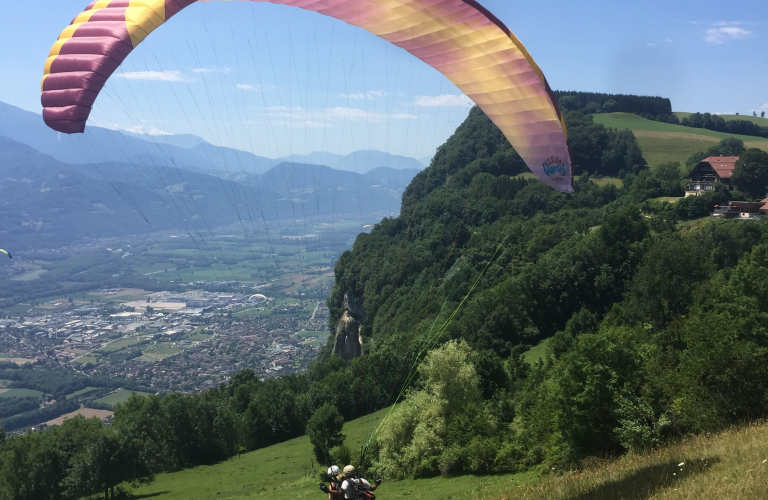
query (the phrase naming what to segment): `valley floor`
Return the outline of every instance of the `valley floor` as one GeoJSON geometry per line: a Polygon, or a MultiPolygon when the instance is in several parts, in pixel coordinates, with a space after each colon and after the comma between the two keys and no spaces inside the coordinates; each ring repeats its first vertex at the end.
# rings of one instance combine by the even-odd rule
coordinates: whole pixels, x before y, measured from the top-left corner
{"type": "MultiPolygon", "coordinates": [[[[436,478],[421,480],[385,481],[377,493],[380,500],[407,498],[411,499],[534,500],[619,500],[768,499],[768,424],[756,424],[730,430],[718,435],[692,438],[643,455],[632,455],[610,461],[593,461],[584,470],[563,475],[539,475],[535,473],[474,477],[436,478]]],[[[151,498],[159,500],[210,500],[264,498],[283,500],[328,498],[319,490],[318,472],[325,467],[313,462],[309,440],[303,437],[237,457],[220,464],[159,475],[154,483],[134,490],[134,498],[151,498]]],[[[359,448],[384,412],[380,412],[346,424],[344,429],[350,449],[359,448]]]]}

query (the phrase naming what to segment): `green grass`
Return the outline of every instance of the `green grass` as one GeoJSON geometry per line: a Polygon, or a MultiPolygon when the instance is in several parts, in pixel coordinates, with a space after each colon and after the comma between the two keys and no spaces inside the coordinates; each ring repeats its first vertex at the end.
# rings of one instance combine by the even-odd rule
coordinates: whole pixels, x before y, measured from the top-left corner
{"type": "Polygon", "coordinates": [[[721,434],[693,437],[644,454],[633,454],[614,460],[591,459],[590,464],[583,469],[561,474],[553,474],[527,485],[510,484],[499,494],[466,497],[481,500],[696,500],[704,499],[735,500],[766,499],[768,490],[768,426],[764,423],[726,430],[721,434]]]}
{"type": "Polygon", "coordinates": [[[89,353],[74,360],[75,362],[83,364],[91,363],[92,364],[96,364],[100,362],[101,356],[98,354],[93,353],[89,353]]]}
{"type": "MultiPolygon", "coordinates": [[[[710,498],[733,500],[766,498],[768,482],[768,425],[763,423],[727,430],[721,434],[693,437],[644,454],[632,454],[613,460],[592,459],[583,469],[557,474],[528,473],[491,476],[470,476],[394,481],[385,480],[376,495],[380,499],[449,500],[694,500],[710,498]]],[[[217,499],[240,500],[259,498],[274,500],[315,499],[327,498],[319,491],[316,473],[326,467],[312,462],[311,445],[305,436],[208,466],[202,466],[178,472],[159,474],[153,483],[133,490],[134,497],[161,500],[210,500],[217,499]]],[[[383,411],[345,424],[344,431],[349,449],[359,449],[373,427],[383,417],[383,411]]]]}
{"type": "Polygon", "coordinates": [[[94,387],[86,387],[86,388],[76,391],[66,396],[66,399],[69,399],[87,394],[94,391],[98,390],[100,388],[94,387]]]}
{"type": "Polygon", "coordinates": [[[697,128],[688,127],[645,119],[637,115],[629,113],[609,113],[605,114],[597,114],[593,115],[595,123],[599,123],[607,127],[621,129],[641,130],[661,132],[673,132],[701,135],[718,139],[718,140],[730,137],[736,137],[745,141],[761,141],[768,142],[768,139],[750,136],[731,134],[697,128]]]}
{"type": "Polygon", "coordinates": [[[10,385],[13,381],[5,379],[0,379],[0,389],[9,387],[10,385]]]}
{"type": "MultiPolygon", "coordinates": [[[[203,466],[178,472],[158,475],[154,484],[137,488],[133,493],[138,496],[151,497],[155,500],[183,500],[224,499],[233,500],[260,498],[272,500],[320,499],[328,497],[319,492],[317,475],[307,475],[311,470],[312,452],[308,438],[302,437],[249,453],[212,466],[203,466]]],[[[482,494],[497,494],[510,485],[517,482],[531,482],[533,475],[514,475],[475,477],[436,478],[423,480],[385,481],[377,492],[377,497],[383,499],[438,499],[443,500],[472,498],[482,494]]],[[[348,447],[352,450],[359,450],[376,423],[383,417],[385,410],[347,423],[344,427],[348,447]]],[[[325,469],[327,465],[314,463],[315,473],[325,469]]]]}
{"type": "Polygon", "coordinates": [[[0,393],[0,398],[10,398],[37,397],[41,397],[44,393],[40,391],[28,389],[20,388],[14,388],[7,392],[0,393]]]}
{"type": "Polygon", "coordinates": [[[116,391],[106,395],[94,401],[96,403],[105,404],[113,407],[117,404],[127,401],[131,396],[133,392],[140,396],[146,396],[151,395],[148,393],[120,389],[116,391]]]}
{"type": "Polygon", "coordinates": [[[609,114],[594,114],[594,121],[607,127],[633,130],[649,166],[654,167],[667,162],[678,162],[684,165],[689,156],[697,152],[704,151],[724,138],[729,137],[736,137],[744,140],[747,147],[756,147],[768,151],[768,139],[755,137],[729,134],[707,130],[647,120],[636,115],[627,113],[611,113],[609,114]]]}
{"type": "Polygon", "coordinates": [[[525,362],[532,364],[545,357],[547,350],[547,346],[550,339],[546,339],[524,353],[523,357],[525,362]]]}
{"type": "Polygon", "coordinates": [[[653,199],[656,201],[671,203],[675,203],[682,199],[682,197],[661,197],[653,199]]]}
{"type": "Polygon", "coordinates": [[[127,347],[133,346],[139,342],[139,339],[135,337],[125,337],[110,343],[96,352],[103,353],[109,353],[118,351],[127,347]]]}
{"type": "Polygon", "coordinates": [[[136,358],[138,361],[155,362],[160,361],[164,359],[178,354],[184,351],[184,347],[170,343],[159,343],[144,349],[142,357],[136,358]]]}

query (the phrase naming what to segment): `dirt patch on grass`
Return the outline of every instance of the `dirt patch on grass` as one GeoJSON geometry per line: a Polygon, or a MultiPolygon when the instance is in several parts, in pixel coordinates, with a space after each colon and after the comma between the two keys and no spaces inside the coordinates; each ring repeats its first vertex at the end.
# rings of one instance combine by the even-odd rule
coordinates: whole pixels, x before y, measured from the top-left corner
{"type": "Polygon", "coordinates": [[[49,426],[59,426],[63,424],[64,420],[72,418],[78,415],[82,415],[86,418],[98,417],[103,420],[113,415],[112,410],[101,410],[86,408],[80,408],[80,409],[52,420],[45,423],[49,426]]]}

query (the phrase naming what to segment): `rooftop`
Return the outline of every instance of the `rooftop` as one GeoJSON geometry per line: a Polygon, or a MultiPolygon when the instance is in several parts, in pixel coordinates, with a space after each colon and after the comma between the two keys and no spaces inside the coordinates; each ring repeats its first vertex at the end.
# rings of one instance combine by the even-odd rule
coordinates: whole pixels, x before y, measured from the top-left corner
{"type": "Polygon", "coordinates": [[[701,163],[709,163],[716,172],[720,178],[730,178],[732,175],[735,167],[735,163],[739,160],[739,156],[711,156],[701,161],[701,163]]]}

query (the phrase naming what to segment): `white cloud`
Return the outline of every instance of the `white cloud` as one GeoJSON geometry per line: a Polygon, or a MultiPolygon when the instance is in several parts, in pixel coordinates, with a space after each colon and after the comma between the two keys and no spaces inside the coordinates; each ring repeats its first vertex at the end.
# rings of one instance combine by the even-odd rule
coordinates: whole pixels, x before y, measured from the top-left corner
{"type": "Polygon", "coordinates": [[[116,77],[132,80],[157,81],[178,82],[185,82],[190,80],[179,71],[171,70],[164,71],[148,71],[126,72],[121,72],[116,77]]]}
{"type": "Polygon", "coordinates": [[[241,90],[247,90],[249,91],[253,90],[257,90],[258,88],[252,84],[245,84],[239,83],[235,85],[236,89],[241,90]]]}
{"type": "Polygon", "coordinates": [[[155,127],[146,127],[143,125],[136,125],[131,127],[119,129],[136,134],[142,135],[157,136],[162,136],[171,135],[171,133],[158,129],[155,127]]]}
{"type": "Polygon", "coordinates": [[[378,98],[384,97],[387,95],[386,92],[378,91],[369,91],[365,93],[351,93],[347,94],[343,93],[338,95],[340,98],[354,100],[365,100],[363,99],[372,100],[378,98]]]}
{"type": "Polygon", "coordinates": [[[707,43],[720,44],[733,40],[738,40],[747,38],[752,32],[738,26],[723,26],[716,28],[706,29],[704,38],[707,43]]]}
{"type": "Polygon", "coordinates": [[[267,108],[267,115],[276,119],[280,119],[298,126],[304,126],[310,128],[319,128],[327,125],[346,121],[355,122],[385,123],[391,120],[407,120],[418,119],[415,115],[404,113],[388,114],[348,107],[325,108],[324,110],[310,110],[300,107],[271,106],[267,108]]]}
{"type": "Polygon", "coordinates": [[[231,69],[227,67],[222,67],[224,68],[196,68],[192,69],[193,72],[198,74],[221,73],[227,73],[231,72],[231,69]]]}
{"type": "Polygon", "coordinates": [[[415,103],[416,105],[422,107],[472,107],[475,103],[465,95],[456,95],[444,94],[437,96],[417,96],[415,103]]]}
{"type": "Polygon", "coordinates": [[[645,45],[648,47],[655,47],[659,45],[656,43],[649,43],[645,45]]]}
{"type": "Polygon", "coordinates": [[[764,113],[768,114],[768,103],[764,103],[764,104],[755,109],[750,109],[747,114],[752,114],[752,112],[756,112],[758,116],[762,113],[760,112],[766,112],[764,113]]]}

